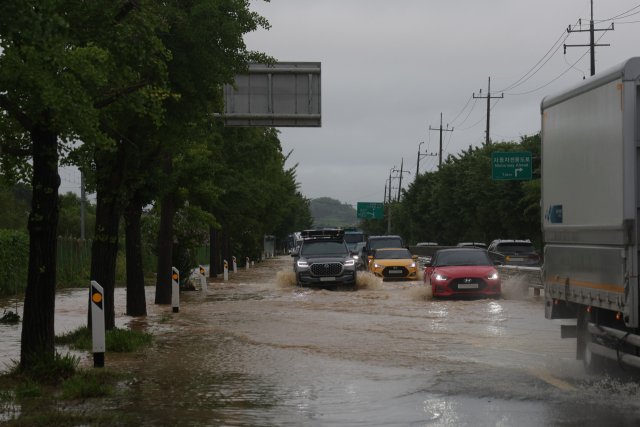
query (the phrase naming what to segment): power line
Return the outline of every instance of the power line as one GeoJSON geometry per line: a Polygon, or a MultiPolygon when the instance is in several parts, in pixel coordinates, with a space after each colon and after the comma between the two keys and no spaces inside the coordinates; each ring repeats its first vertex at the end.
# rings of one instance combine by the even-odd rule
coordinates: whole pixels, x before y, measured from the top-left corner
{"type": "Polygon", "coordinates": [[[455,121],[462,113],[473,98],[474,97],[470,97],[469,99],[463,108],[458,114],[450,123],[452,126],[455,121]]]}
{"type": "MultiPolygon", "coordinates": [[[[516,96],[528,94],[534,92],[543,88],[554,82],[568,72],[572,68],[569,68],[566,70],[554,79],[542,86],[536,89],[526,92],[513,94],[513,93],[507,95],[513,96],[516,96]]],[[[588,53],[590,53],[588,49],[581,57],[572,64],[574,65],[578,62],[588,53]]],[[[606,33],[606,31],[596,42],[600,40],[606,33]]]]}
{"type": "MultiPolygon", "coordinates": [[[[442,163],[442,152],[443,146],[442,144],[443,132],[453,132],[454,129],[448,129],[448,124],[446,129],[443,129],[442,122],[442,112],[441,114],[439,130],[440,134],[439,156],[439,165],[443,164],[442,163]]],[[[438,128],[433,128],[429,125],[429,130],[438,130],[438,128]]]]}
{"type": "Polygon", "coordinates": [[[640,12],[636,12],[636,13],[624,16],[622,16],[640,7],[640,5],[639,5],[637,6],[636,6],[631,9],[627,10],[627,11],[615,16],[614,17],[603,20],[600,20],[594,21],[599,23],[601,22],[605,22],[614,20],[620,18],[620,19],[640,13],[640,12]]]}
{"type": "MultiPolygon", "coordinates": [[[[484,120],[486,116],[485,114],[478,122],[477,122],[473,125],[466,128],[459,128],[459,130],[466,130],[470,129],[474,127],[484,120]]],[[[496,102],[492,108],[491,107],[491,111],[495,107],[499,101],[496,101],[496,102]]],[[[503,99],[501,98],[496,98],[499,99],[503,99]]]]}

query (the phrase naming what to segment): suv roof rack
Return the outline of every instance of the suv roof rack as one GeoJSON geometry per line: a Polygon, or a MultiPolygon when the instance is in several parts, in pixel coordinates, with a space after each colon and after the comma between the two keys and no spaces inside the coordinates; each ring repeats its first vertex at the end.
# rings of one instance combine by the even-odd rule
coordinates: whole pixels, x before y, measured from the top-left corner
{"type": "Polygon", "coordinates": [[[336,229],[331,229],[329,230],[305,230],[300,233],[303,239],[309,239],[330,238],[344,238],[344,230],[336,229]]]}

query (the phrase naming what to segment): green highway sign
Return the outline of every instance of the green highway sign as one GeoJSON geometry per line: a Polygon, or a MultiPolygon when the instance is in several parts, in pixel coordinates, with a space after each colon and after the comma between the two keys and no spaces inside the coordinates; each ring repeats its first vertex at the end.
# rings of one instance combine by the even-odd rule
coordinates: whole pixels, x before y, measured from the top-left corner
{"type": "Polygon", "coordinates": [[[357,202],[357,219],[383,219],[383,203],[377,203],[357,202]]]}
{"type": "Polygon", "coordinates": [[[492,180],[532,180],[532,156],[531,152],[494,152],[492,155],[492,180]]]}

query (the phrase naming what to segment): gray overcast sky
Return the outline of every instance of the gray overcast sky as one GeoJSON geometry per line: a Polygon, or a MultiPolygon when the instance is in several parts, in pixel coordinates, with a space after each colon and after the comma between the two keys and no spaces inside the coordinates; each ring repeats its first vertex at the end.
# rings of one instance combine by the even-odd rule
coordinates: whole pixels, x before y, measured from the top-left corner
{"type": "MultiPolygon", "coordinates": [[[[531,2],[509,0],[395,1],[361,0],[270,0],[272,2],[252,1],[252,8],[270,21],[272,29],[249,34],[245,39],[249,49],[262,51],[281,61],[318,61],[322,63],[322,128],[281,128],[281,139],[285,153],[292,149],[291,164],[298,163],[298,178],[305,196],[311,198],[327,196],[349,203],[382,201],[385,182],[393,165],[399,168],[402,158],[411,175],[405,175],[403,186],[415,176],[418,145],[423,140],[422,151],[437,152],[440,134],[428,128],[437,125],[442,111],[444,124],[451,123],[456,130],[446,134],[444,156],[484,142],[486,100],[471,101],[461,115],[454,121],[474,92],[486,94],[488,76],[492,78],[492,94],[520,80],[555,44],[556,52],[538,72],[519,86],[507,91],[492,111],[490,133],[493,140],[511,139],[538,132],[540,125],[539,105],[542,98],[590,75],[588,47],[567,48],[567,55],[563,55],[562,40],[568,35],[565,28],[582,18],[582,29],[588,29],[590,2],[585,0],[542,0],[531,2]],[[529,94],[517,95],[546,85],[570,68],[567,62],[577,65],[553,83],[529,94]]],[[[596,48],[596,73],[634,56],[640,56],[640,1],[606,1],[596,0],[594,4],[594,20],[609,19],[633,8],[628,17],[615,20],[615,31],[596,32],[597,39],[612,46],[596,48]]],[[[564,44],[588,44],[589,33],[571,33],[564,44]]],[[[421,171],[438,168],[434,157],[421,160],[421,171]]],[[[595,28],[606,28],[612,21],[598,23],[595,28]]]]}

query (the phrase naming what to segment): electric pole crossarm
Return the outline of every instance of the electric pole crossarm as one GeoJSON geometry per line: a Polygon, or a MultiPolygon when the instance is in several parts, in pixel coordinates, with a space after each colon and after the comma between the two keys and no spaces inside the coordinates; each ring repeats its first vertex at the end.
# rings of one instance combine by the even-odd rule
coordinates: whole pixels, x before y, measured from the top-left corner
{"type": "MultiPolygon", "coordinates": [[[[582,29],[578,30],[571,29],[570,25],[567,30],[568,33],[577,32],[590,32],[592,31],[591,29],[587,29],[583,30],[582,29]]],[[[595,29],[594,27],[593,31],[614,31],[614,27],[613,22],[610,27],[602,29],[595,29]]],[[[584,46],[582,45],[575,45],[578,46],[584,46]]]]}
{"type": "Polygon", "coordinates": [[[578,32],[590,32],[590,42],[588,45],[584,44],[580,45],[564,45],[564,54],[566,54],[566,47],[590,47],[590,66],[591,76],[595,75],[595,47],[604,46],[611,46],[608,44],[595,44],[595,31],[614,31],[614,25],[612,22],[610,26],[604,29],[596,29],[594,24],[593,13],[593,0],[591,0],[591,18],[589,24],[589,29],[583,30],[581,27],[578,31],[571,28],[571,24],[567,29],[567,33],[578,32]]]}

